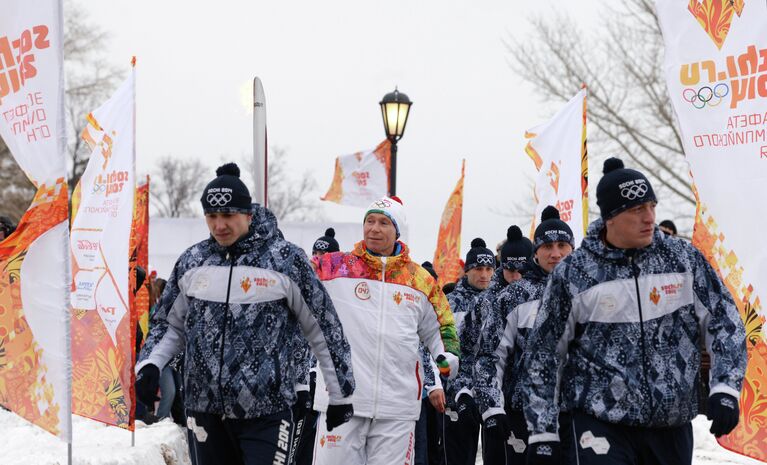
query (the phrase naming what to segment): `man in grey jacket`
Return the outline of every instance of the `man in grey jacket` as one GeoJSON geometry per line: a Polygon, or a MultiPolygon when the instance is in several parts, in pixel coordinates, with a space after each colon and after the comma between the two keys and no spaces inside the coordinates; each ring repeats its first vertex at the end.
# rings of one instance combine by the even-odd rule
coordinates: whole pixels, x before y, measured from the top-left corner
{"type": "Polygon", "coordinates": [[[252,205],[248,190],[239,178],[239,167],[228,163],[217,170],[217,177],[205,187],[201,200],[211,237],[187,249],[177,262],[153,316],[151,329],[137,365],[136,391],[138,399],[150,405],[155,400],[160,371],[178,352],[185,351],[184,378],[190,453],[197,465],[287,463],[291,441],[292,419],[290,407],[296,400],[296,334],[300,330],[309,343],[328,384],[330,403],[327,414],[327,428],[331,429],[349,420],[354,412],[349,399],[354,390],[350,348],[330,298],[314,273],[303,250],[283,239],[272,212],[258,205],[252,205]]]}

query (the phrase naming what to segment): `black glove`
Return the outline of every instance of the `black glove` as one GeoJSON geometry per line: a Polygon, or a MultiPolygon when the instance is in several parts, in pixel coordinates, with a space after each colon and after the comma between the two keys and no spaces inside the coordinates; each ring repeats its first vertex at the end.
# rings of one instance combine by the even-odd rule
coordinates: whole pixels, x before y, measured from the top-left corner
{"type": "Polygon", "coordinates": [[[717,393],[710,396],[708,402],[708,407],[707,418],[713,422],[709,431],[717,437],[728,434],[737,426],[739,419],[739,411],[738,400],[729,394],[721,393],[717,393]]]}
{"type": "Polygon", "coordinates": [[[159,389],[160,371],[158,367],[152,364],[147,364],[139,370],[135,380],[135,387],[136,397],[149,409],[153,410],[155,401],[159,400],[157,393],[159,389]]]}
{"type": "Polygon", "coordinates": [[[541,442],[528,445],[527,454],[527,465],[559,465],[561,462],[561,447],[560,442],[554,441],[548,442],[541,442]]]}
{"type": "Polygon", "coordinates": [[[480,424],[480,419],[478,409],[474,400],[469,394],[464,393],[459,396],[457,401],[456,410],[461,421],[469,424],[476,425],[480,424]]]}
{"type": "Polygon", "coordinates": [[[493,442],[500,443],[505,445],[509,438],[511,431],[507,416],[504,414],[497,414],[486,419],[484,424],[485,428],[485,434],[489,442],[493,442]]]}
{"type": "Polygon", "coordinates": [[[296,401],[293,407],[293,418],[294,422],[295,422],[306,417],[312,407],[312,401],[311,396],[309,391],[303,390],[296,393],[296,401]]]}
{"type": "Polygon", "coordinates": [[[328,432],[344,423],[345,423],[351,420],[354,412],[352,404],[345,404],[341,405],[328,405],[326,413],[326,424],[328,432]]]}

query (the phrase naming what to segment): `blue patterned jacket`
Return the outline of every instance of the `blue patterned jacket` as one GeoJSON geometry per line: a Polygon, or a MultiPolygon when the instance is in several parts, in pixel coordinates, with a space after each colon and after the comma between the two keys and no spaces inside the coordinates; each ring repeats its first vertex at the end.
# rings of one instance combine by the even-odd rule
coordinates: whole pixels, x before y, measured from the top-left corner
{"type": "Polygon", "coordinates": [[[485,318],[480,335],[480,339],[474,370],[474,392],[483,419],[505,412],[504,405],[513,410],[522,411],[527,385],[527,377],[522,366],[522,357],[528,337],[537,313],[539,303],[547,282],[548,274],[536,264],[532,264],[524,273],[523,278],[510,284],[503,289],[492,302],[485,302],[486,308],[481,311],[485,318]]]}
{"type": "Polygon", "coordinates": [[[179,352],[185,351],[185,406],[191,411],[218,414],[230,418],[244,419],[265,416],[287,409],[295,402],[295,385],[299,360],[309,360],[301,354],[299,330],[308,342],[328,383],[331,403],[340,403],[353,392],[355,384],[352,372],[350,348],[331,300],[300,248],[284,240],[272,213],[259,205],[253,205],[253,218],[248,235],[231,246],[223,247],[210,238],[187,249],[177,261],[154,315],[146,344],[142,350],[136,370],[149,363],[162,367],[179,352]]]}
{"type": "Polygon", "coordinates": [[[591,224],[581,247],[556,267],[548,282],[524,356],[530,384],[529,402],[524,409],[532,443],[557,439],[558,391],[568,409],[581,411],[609,423],[657,428],[679,426],[689,422],[698,414],[698,392],[701,343],[705,344],[711,356],[710,394],[726,393],[739,398],[747,361],[744,326],[730,294],[701,253],[684,240],[663,235],[656,227],[652,245],[632,252],[607,247],[601,238],[604,222],[598,220],[591,224]]]}

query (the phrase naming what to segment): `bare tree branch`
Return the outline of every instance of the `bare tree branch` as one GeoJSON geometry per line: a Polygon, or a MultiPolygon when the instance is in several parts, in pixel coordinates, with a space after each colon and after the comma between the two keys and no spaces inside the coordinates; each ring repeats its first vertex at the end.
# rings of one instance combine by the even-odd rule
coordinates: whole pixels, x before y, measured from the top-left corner
{"type": "Polygon", "coordinates": [[[691,218],[695,203],[690,184],[681,138],[670,102],[662,70],[662,39],[657,16],[652,0],[628,0],[604,9],[604,26],[587,35],[567,17],[554,15],[532,19],[534,33],[518,37],[511,35],[505,40],[511,68],[526,81],[534,86],[543,101],[550,103],[568,101],[583,82],[589,86],[588,110],[590,122],[597,130],[589,136],[589,154],[617,155],[629,159],[649,176],[659,192],[663,193],[663,202],[677,218],[691,218]]]}
{"type": "Polygon", "coordinates": [[[199,216],[201,209],[197,202],[206,182],[209,177],[208,170],[198,159],[192,159],[182,160],[167,156],[159,159],[157,163],[156,175],[153,179],[152,185],[153,187],[150,201],[155,208],[158,215],[164,217],[192,217],[199,216]]]}

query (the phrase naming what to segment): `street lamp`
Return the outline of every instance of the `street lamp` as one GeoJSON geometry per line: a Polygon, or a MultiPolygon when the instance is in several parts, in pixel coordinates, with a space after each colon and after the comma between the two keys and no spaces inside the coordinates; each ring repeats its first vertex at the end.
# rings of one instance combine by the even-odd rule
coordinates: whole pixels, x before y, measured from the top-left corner
{"type": "Polygon", "coordinates": [[[393,92],[387,93],[379,103],[381,110],[386,136],[391,143],[390,194],[392,196],[396,195],[396,165],[397,143],[403,136],[409,113],[409,110],[412,103],[406,94],[400,92],[395,88],[393,92]]]}

